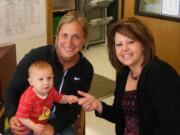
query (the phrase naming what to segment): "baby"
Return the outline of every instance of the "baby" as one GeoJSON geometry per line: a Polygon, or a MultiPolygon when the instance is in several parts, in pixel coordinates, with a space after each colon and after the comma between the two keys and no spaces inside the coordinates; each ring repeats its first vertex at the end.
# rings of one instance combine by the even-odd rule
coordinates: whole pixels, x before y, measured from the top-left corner
{"type": "Polygon", "coordinates": [[[19,119],[22,124],[23,125],[31,129],[32,129],[34,134],[37,135],[41,134],[50,115],[51,109],[53,102],[57,102],[63,104],[70,103],[68,104],[77,103],[78,101],[78,97],[73,95],[64,95],[58,92],[53,86],[53,80],[54,76],[53,71],[51,66],[48,62],[44,61],[37,61],[33,63],[29,66],[28,73],[28,81],[30,85],[24,92],[21,96],[19,103],[18,109],[16,113],[16,117],[19,119]]]}

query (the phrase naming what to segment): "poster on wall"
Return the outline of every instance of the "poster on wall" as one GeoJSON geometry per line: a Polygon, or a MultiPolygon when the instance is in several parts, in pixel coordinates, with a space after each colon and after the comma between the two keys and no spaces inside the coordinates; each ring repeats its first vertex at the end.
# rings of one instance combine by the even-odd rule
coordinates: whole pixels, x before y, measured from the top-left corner
{"type": "Polygon", "coordinates": [[[10,42],[13,43],[14,43],[19,40],[23,40],[32,38],[40,36],[45,34],[46,32],[46,19],[45,0],[0,0],[0,45],[2,45],[10,42]]]}
{"type": "Polygon", "coordinates": [[[145,16],[158,18],[165,19],[169,20],[180,21],[180,0],[135,0],[135,15],[140,15],[145,16]]]}
{"type": "Polygon", "coordinates": [[[179,16],[180,17],[179,13],[180,11],[180,0],[163,0],[162,3],[162,14],[171,16],[175,16],[178,17],[179,16]]]}

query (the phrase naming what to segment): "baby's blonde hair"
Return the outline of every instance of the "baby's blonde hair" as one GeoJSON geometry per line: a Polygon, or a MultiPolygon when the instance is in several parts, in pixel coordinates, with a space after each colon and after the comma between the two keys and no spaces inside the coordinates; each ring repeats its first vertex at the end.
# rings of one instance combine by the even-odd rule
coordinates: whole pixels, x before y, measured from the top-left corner
{"type": "Polygon", "coordinates": [[[28,70],[28,76],[30,76],[33,72],[35,70],[42,70],[46,69],[47,70],[51,70],[53,75],[53,71],[52,67],[47,61],[39,60],[40,61],[35,61],[35,62],[31,64],[28,70]]]}

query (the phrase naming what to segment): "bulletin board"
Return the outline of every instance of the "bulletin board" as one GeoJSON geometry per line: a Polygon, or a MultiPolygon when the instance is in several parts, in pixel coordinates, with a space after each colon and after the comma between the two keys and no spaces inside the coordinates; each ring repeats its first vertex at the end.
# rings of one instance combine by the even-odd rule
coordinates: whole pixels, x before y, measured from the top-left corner
{"type": "Polygon", "coordinates": [[[135,13],[136,15],[140,15],[145,16],[158,18],[163,19],[171,20],[176,21],[180,21],[180,0],[135,0],[135,13]]]}
{"type": "Polygon", "coordinates": [[[40,36],[46,34],[46,0],[0,0],[0,44],[8,43],[11,42],[13,43],[17,41],[18,40],[28,39],[40,36]]]}

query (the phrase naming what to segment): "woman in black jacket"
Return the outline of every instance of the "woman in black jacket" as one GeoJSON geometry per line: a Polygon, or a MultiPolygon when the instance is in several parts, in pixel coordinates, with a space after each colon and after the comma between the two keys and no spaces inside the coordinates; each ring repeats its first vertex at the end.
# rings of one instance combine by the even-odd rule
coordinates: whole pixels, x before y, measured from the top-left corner
{"type": "MultiPolygon", "coordinates": [[[[7,91],[5,102],[5,108],[6,114],[9,120],[9,123],[12,134],[20,135],[27,134],[29,130],[25,127],[20,127],[19,121],[15,115],[18,105],[19,100],[21,95],[29,85],[27,78],[28,78],[28,69],[31,64],[36,61],[41,60],[46,61],[52,65],[54,74],[54,85],[57,90],[62,93],[68,95],[77,95],[77,90],[82,90],[87,93],[89,90],[93,75],[93,69],[92,65],[80,52],[82,48],[85,44],[88,37],[88,33],[87,22],[82,16],[75,12],[67,12],[61,19],[57,30],[57,34],[56,41],[55,45],[49,45],[33,49],[23,57],[21,61],[19,62],[16,70],[8,86],[7,91]]],[[[78,117],[81,107],[77,104],[70,105],[66,104],[60,104],[54,103],[52,111],[51,119],[48,121],[49,123],[42,135],[49,135],[54,133],[52,132],[59,133],[62,135],[69,135],[71,131],[71,134],[75,135],[74,129],[72,125],[78,117]]]]}
{"type": "Polygon", "coordinates": [[[104,118],[114,123],[115,123],[116,133],[118,135],[180,135],[180,78],[174,69],[169,65],[165,62],[157,58],[155,54],[154,40],[151,33],[148,29],[142,22],[132,16],[131,18],[126,19],[122,20],[111,27],[108,33],[108,49],[109,57],[110,61],[115,69],[117,70],[116,87],[114,95],[115,96],[114,101],[112,106],[97,100],[91,95],[80,91],[78,93],[85,98],[79,99],[79,104],[83,106],[86,111],[90,111],[95,110],[97,116],[104,118]]]}

